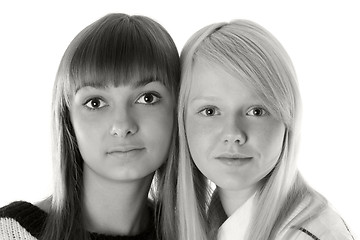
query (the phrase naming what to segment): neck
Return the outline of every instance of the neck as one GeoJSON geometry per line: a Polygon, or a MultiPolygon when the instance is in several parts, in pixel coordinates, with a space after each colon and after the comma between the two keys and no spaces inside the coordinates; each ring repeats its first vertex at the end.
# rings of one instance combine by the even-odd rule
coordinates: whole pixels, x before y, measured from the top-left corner
{"type": "Polygon", "coordinates": [[[150,217],[147,206],[148,198],[148,192],[150,187],[153,174],[150,175],[141,180],[125,182],[113,181],[102,177],[84,167],[84,179],[83,212],[85,227],[88,231],[112,235],[134,235],[139,233],[146,229],[150,217]]]}
{"type": "Polygon", "coordinates": [[[220,188],[219,193],[220,199],[225,212],[228,217],[230,216],[239,208],[257,191],[258,187],[256,186],[253,186],[239,190],[231,190],[220,188]]]}

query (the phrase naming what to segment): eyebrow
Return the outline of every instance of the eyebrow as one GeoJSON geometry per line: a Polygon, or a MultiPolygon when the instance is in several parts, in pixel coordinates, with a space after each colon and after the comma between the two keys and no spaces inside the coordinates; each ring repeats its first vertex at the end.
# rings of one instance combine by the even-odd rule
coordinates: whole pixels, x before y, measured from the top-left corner
{"type": "MultiPolygon", "coordinates": [[[[143,87],[152,82],[158,82],[162,83],[159,79],[155,79],[152,77],[147,77],[149,78],[144,78],[138,81],[135,81],[134,83],[131,81],[124,85],[129,85],[133,88],[135,89],[136,88],[143,87]]],[[[80,87],[75,90],[75,93],[79,91],[82,88],[89,87],[101,89],[103,90],[109,87],[110,86],[101,83],[95,82],[89,82],[91,83],[87,83],[80,87]]]]}
{"type": "Polygon", "coordinates": [[[87,83],[81,86],[82,87],[77,87],[75,90],[75,94],[80,90],[88,87],[100,89],[104,90],[104,88],[105,90],[107,86],[103,84],[97,83],[90,82],[92,83],[87,83]]]}
{"type": "Polygon", "coordinates": [[[202,101],[214,101],[220,99],[214,96],[198,96],[193,98],[188,102],[193,103],[191,102],[202,101]]]}
{"type": "Polygon", "coordinates": [[[155,79],[152,77],[146,77],[148,78],[144,78],[138,81],[137,81],[134,83],[132,84],[131,82],[130,84],[133,88],[137,88],[145,86],[150,83],[153,82],[158,82],[162,83],[161,82],[159,79],[155,78],[155,79]]]}

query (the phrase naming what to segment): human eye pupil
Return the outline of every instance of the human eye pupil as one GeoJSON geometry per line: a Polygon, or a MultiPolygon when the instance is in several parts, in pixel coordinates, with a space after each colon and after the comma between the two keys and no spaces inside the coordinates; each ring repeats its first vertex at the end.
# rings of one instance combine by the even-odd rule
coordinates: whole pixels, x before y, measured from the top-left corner
{"type": "Polygon", "coordinates": [[[149,93],[144,95],[144,101],[147,103],[149,103],[153,102],[154,98],[155,97],[151,94],[149,93]]]}
{"type": "Polygon", "coordinates": [[[99,99],[93,99],[93,101],[92,99],[90,103],[93,108],[98,108],[100,105],[101,104],[99,99]]]}
{"type": "Polygon", "coordinates": [[[210,116],[214,115],[214,111],[215,112],[213,108],[207,108],[205,111],[206,115],[210,116]]]}
{"type": "Polygon", "coordinates": [[[262,110],[258,108],[253,110],[253,114],[257,116],[261,116],[262,114],[262,110]]]}

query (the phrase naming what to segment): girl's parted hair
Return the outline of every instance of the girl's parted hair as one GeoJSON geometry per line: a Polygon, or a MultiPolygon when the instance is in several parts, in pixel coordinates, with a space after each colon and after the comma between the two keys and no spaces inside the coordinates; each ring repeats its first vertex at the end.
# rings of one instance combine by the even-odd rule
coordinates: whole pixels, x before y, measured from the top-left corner
{"type": "MultiPolygon", "coordinates": [[[[53,93],[52,111],[53,145],[53,155],[55,187],[52,197],[52,204],[49,216],[41,239],[61,240],[66,239],[88,239],[87,233],[83,227],[82,210],[82,199],[83,177],[82,173],[83,161],[78,148],[76,139],[70,119],[69,109],[71,104],[71,100],[78,89],[84,86],[118,86],[124,84],[137,85],[136,80],[155,81],[160,81],[169,89],[175,101],[177,99],[180,74],[179,56],[176,46],[167,31],[158,23],[148,17],[140,16],[130,16],[118,13],[106,15],[90,25],[80,32],[69,45],[61,61],[56,78],[53,93]]],[[[157,172],[156,178],[153,183],[153,197],[159,218],[162,207],[159,202],[163,185],[165,164],[157,172]]],[[[174,150],[176,140],[174,134],[170,150],[170,157],[174,150]]],[[[175,133],[177,128],[173,127],[175,133]]]]}
{"type": "MultiPolygon", "coordinates": [[[[179,136],[179,154],[177,188],[178,195],[176,200],[177,216],[179,226],[178,239],[216,239],[217,230],[226,218],[216,190],[213,192],[208,181],[197,168],[192,160],[187,141],[185,129],[186,109],[191,83],[196,80],[193,75],[194,62],[198,59],[208,61],[219,66],[234,76],[255,91],[272,115],[284,123],[286,129],[283,141],[282,152],[274,169],[263,179],[261,188],[257,196],[256,211],[252,220],[250,232],[247,239],[273,239],[287,222],[291,213],[303,199],[309,197],[317,200],[311,201],[311,205],[321,208],[325,205],[325,200],[308,186],[301,177],[296,166],[296,155],[299,139],[301,107],[301,99],[294,68],[288,55],[282,46],[272,34],[254,22],[243,20],[236,20],[229,23],[218,23],[207,26],[195,33],[186,44],[181,54],[181,64],[182,72],[178,108],[179,136]]],[[[296,224],[310,219],[311,215],[309,211],[291,223],[296,224]]]]}

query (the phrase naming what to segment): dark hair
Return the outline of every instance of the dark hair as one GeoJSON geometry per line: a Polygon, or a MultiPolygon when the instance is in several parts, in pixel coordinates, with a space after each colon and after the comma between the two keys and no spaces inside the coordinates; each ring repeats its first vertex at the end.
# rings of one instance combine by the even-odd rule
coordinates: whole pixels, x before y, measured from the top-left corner
{"type": "MultiPolygon", "coordinates": [[[[124,84],[136,84],[138,80],[160,81],[169,89],[173,97],[177,100],[180,73],[178,52],[172,38],[161,25],[148,17],[140,16],[133,16],[117,13],[104,16],[81,31],[70,44],[65,52],[60,64],[54,86],[52,107],[53,127],[53,153],[55,184],[55,190],[52,197],[52,204],[49,214],[41,239],[61,240],[66,239],[88,239],[87,233],[83,226],[82,215],[82,200],[83,178],[82,174],[83,160],[78,149],[75,135],[70,119],[69,109],[71,100],[77,90],[83,86],[106,86],[111,85],[118,86],[124,84]]],[[[159,194],[162,188],[164,174],[163,165],[157,172],[154,195],[155,206],[160,206],[157,202],[160,198],[159,194]]],[[[170,152],[174,147],[174,140],[170,152]]]]}

